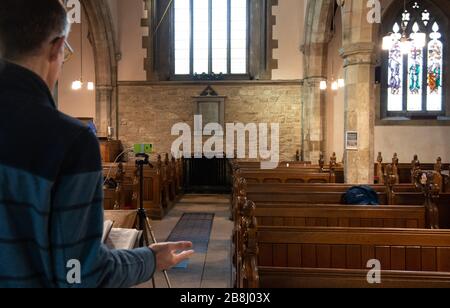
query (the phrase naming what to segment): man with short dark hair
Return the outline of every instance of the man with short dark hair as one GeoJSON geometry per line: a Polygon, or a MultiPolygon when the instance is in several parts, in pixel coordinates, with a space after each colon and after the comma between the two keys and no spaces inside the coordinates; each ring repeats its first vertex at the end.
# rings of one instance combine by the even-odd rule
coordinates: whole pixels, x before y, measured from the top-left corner
{"type": "Polygon", "coordinates": [[[191,255],[194,251],[175,252],[192,248],[192,243],[166,243],[129,251],[111,251],[101,245],[103,214],[102,172],[98,141],[87,127],[57,110],[51,94],[58,79],[65,56],[66,41],[70,27],[65,10],[58,0],[0,0],[0,240],[0,287],[131,287],[151,279],[155,271],[168,269],[191,255]],[[66,279],[75,259],[81,266],[81,283],[73,285],[66,279]]]}

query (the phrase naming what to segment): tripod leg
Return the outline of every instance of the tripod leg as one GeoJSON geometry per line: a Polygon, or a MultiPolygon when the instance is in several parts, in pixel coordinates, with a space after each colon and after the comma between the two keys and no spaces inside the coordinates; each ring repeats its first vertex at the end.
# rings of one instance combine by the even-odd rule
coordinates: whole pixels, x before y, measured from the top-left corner
{"type": "MultiPolygon", "coordinates": [[[[151,226],[150,220],[147,216],[145,223],[145,232],[147,232],[149,233],[153,243],[156,244],[158,243],[155,236],[154,232],[151,226]]],[[[168,274],[166,270],[164,270],[163,273],[165,279],[168,287],[170,290],[172,287],[168,274]]],[[[147,237],[148,239],[148,235],[147,233],[147,237]]]]}
{"type": "MultiPolygon", "coordinates": [[[[147,231],[147,228],[144,228],[142,236],[143,236],[143,242],[144,246],[148,247],[151,245],[151,241],[150,243],[147,231]]],[[[152,277],[152,286],[155,290],[156,286],[155,279],[156,278],[152,277]]]]}

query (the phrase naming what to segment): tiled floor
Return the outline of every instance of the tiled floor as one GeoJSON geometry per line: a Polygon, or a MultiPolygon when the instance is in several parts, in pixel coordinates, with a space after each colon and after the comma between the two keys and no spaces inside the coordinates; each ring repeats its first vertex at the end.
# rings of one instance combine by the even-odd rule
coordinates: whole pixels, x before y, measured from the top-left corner
{"type": "MultiPolygon", "coordinates": [[[[154,221],[152,225],[158,241],[165,241],[183,214],[184,213],[215,213],[215,218],[213,224],[209,246],[207,253],[198,253],[190,260],[187,269],[174,269],[168,272],[173,288],[226,288],[230,287],[231,265],[231,252],[230,252],[233,224],[229,219],[230,214],[229,209],[229,196],[223,195],[186,195],[162,221],[154,221]]],[[[166,284],[163,275],[158,273],[155,280],[157,288],[165,288],[166,284]]],[[[140,286],[142,288],[152,288],[152,283],[150,282],[140,286]]]]}

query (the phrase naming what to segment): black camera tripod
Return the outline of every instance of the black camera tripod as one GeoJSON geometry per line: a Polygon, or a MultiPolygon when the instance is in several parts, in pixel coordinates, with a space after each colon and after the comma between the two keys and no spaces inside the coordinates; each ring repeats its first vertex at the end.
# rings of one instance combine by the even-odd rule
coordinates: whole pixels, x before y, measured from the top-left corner
{"type": "MultiPolygon", "coordinates": [[[[157,244],[156,237],[151,225],[150,220],[144,207],[143,193],[144,191],[144,166],[147,165],[153,168],[153,165],[149,161],[149,155],[142,153],[138,153],[140,154],[136,154],[136,166],[138,167],[139,177],[139,208],[137,213],[138,219],[138,229],[144,233],[140,240],[139,247],[148,247],[152,244],[157,244]]],[[[172,288],[170,280],[168,276],[167,271],[163,271],[163,274],[168,287],[168,288],[172,288]]],[[[154,276],[151,280],[154,288],[156,287],[154,276]]]]}

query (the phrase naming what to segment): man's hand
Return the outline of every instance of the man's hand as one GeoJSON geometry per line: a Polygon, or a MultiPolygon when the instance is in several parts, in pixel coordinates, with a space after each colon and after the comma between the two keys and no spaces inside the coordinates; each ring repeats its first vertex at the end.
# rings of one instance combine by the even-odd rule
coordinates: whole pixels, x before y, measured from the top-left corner
{"type": "Polygon", "coordinates": [[[156,255],[156,262],[157,270],[161,271],[170,269],[171,268],[192,256],[195,252],[192,250],[193,244],[190,242],[180,242],[178,243],[163,243],[151,245],[150,247],[156,255]],[[180,251],[180,253],[176,253],[180,251]]]}

